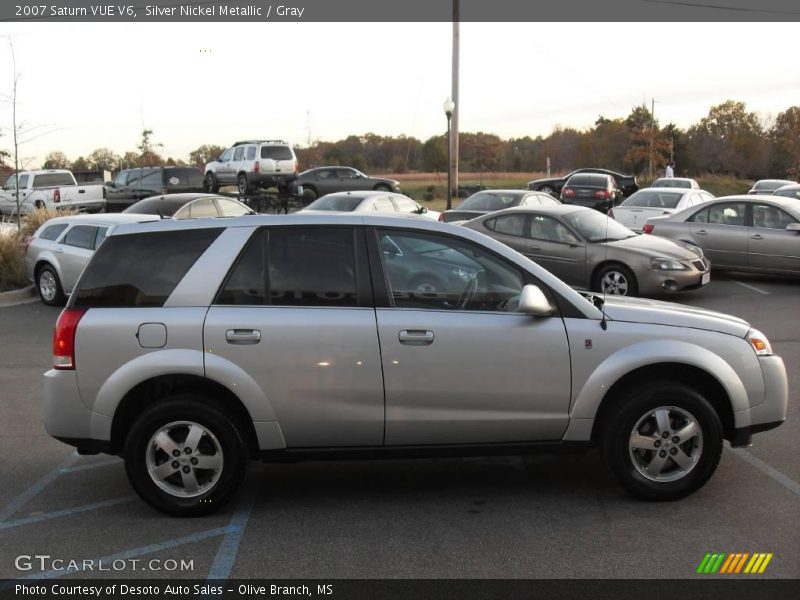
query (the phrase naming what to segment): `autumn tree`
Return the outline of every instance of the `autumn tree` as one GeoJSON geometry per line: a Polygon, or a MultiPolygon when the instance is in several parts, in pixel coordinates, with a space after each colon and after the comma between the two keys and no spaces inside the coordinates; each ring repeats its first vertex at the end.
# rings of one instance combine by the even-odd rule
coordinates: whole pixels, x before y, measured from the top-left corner
{"type": "Polygon", "coordinates": [[[66,169],[70,167],[70,162],[66,155],[61,151],[52,151],[46,155],[43,165],[43,169],[66,169]]]}
{"type": "Polygon", "coordinates": [[[73,171],[86,171],[90,170],[90,166],[86,159],[82,155],[76,159],[70,164],[70,169],[73,171]]]}
{"type": "Polygon", "coordinates": [[[800,179],[800,106],[793,106],[779,114],[768,134],[769,139],[773,148],[772,163],[770,167],[771,175],[780,178],[788,177],[795,180],[800,179]]]}
{"type": "Polygon", "coordinates": [[[105,147],[94,149],[87,157],[87,161],[92,169],[100,170],[115,171],[119,166],[121,158],[111,150],[105,147]]]}
{"type": "Polygon", "coordinates": [[[204,144],[189,153],[189,164],[202,169],[209,162],[216,159],[225,151],[225,147],[215,144],[204,144]]]}

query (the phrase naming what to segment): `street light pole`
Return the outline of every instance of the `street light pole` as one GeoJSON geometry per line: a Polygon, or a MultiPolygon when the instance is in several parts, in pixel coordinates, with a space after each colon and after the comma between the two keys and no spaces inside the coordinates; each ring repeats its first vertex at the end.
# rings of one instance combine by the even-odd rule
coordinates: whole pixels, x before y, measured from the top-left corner
{"type": "Polygon", "coordinates": [[[452,173],[451,150],[451,120],[455,107],[454,102],[448,97],[443,106],[447,120],[447,182],[446,205],[446,210],[450,210],[452,207],[452,173]]]}

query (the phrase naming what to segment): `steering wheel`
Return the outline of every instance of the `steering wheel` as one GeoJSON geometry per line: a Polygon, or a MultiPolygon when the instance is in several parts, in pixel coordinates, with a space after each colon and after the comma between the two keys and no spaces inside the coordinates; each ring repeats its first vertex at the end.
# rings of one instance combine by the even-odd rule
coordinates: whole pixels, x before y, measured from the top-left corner
{"type": "Polygon", "coordinates": [[[460,295],[456,305],[456,310],[464,310],[475,295],[478,289],[478,280],[477,275],[474,275],[467,283],[465,288],[460,295]]]}

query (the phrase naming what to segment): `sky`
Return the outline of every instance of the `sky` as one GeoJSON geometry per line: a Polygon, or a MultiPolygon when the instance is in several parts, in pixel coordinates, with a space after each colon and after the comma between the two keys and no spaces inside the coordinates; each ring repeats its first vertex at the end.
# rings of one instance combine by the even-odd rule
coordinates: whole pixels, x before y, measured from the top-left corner
{"type": "MultiPolygon", "coordinates": [[[[1,98],[11,92],[13,72],[7,36],[13,41],[18,77],[17,118],[42,135],[24,144],[20,152],[30,166],[39,166],[49,151],[62,150],[71,160],[102,146],[121,154],[134,149],[144,128],[151,129],[163,155],[186,160],[190,151],[203,144],[228,145],[241,138],[285,139],[300,147],[316,140],[333,141],[354,134],[408,135],[424,140],[447,129],[443,103],[451,93],[452,23],[75,23],[0,23],[0,146],[10,150],[11,106],[1,98]]],[[[729,99],[740,100],[766,120],[800,101],[800,70],[797,65],[796,23],[462,23],[459,116],[461,131],[496,133],[503,138],[548,135],[555,126],[589,128],[599,116],[624,119],[635,106],[655,100],[655,114],[661,125],[671,122],[686,128],[707,114],[710,107],[729,99]]]]}

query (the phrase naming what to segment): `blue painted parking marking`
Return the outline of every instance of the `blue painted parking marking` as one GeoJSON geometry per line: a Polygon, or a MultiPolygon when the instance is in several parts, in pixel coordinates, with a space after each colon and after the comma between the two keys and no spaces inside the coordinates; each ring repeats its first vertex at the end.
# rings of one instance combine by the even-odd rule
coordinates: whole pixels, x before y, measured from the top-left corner
{"type": "Polygon", "coordinates": [[[228,526],[230,530],[225,536],[221,542],[207,577],[208,580],[227,580],[229,577],[237,558],[241,542],[254,505],[254,498],[248,494],[241,500],[234,513],[228,526]]]}
{"type": "Polygon", "coordinates": [[[0,522],[5,521],[14,514],[24,505],[36,496],[61,475],[64,469],[70,468],[79,458],[78,452],[72,452],[54,469],[41,478],[30,487],[15,498],[10,501],[0,513],[0,522]]]}
{"type": "Polygon", "coordinates": [[[0,522],[0,531],[49,520],[104,508],[128,502],[134,499],[134,496],[123,497],[69,508],[8,521],[0,522]]]}

